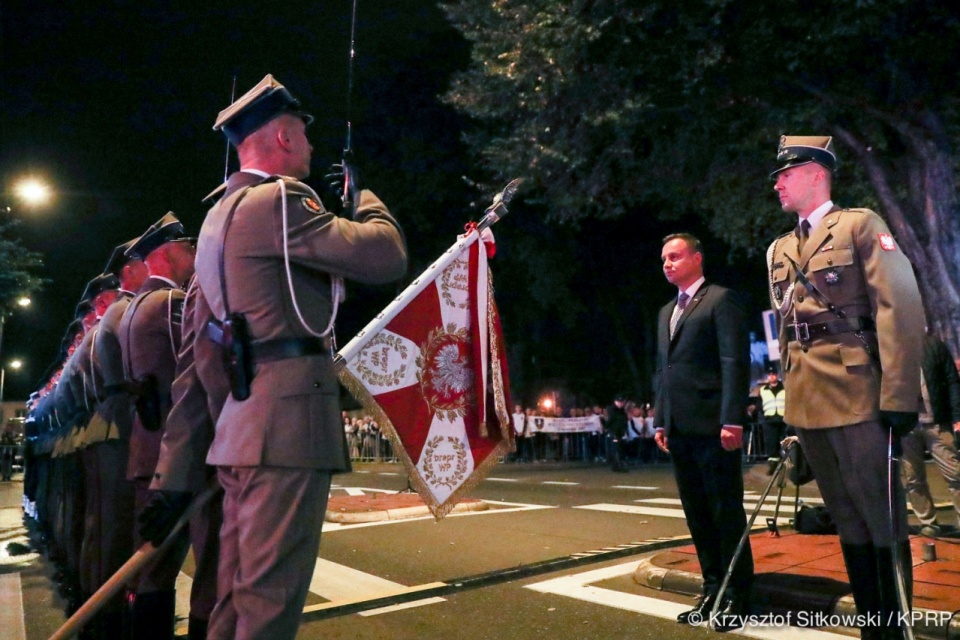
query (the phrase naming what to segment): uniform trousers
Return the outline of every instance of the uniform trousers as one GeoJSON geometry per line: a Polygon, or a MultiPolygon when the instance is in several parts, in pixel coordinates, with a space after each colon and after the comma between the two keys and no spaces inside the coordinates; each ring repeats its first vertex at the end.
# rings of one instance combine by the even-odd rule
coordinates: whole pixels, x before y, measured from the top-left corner
{"type": "Polygon", "coordinates": [[[912,432],[902,439],[903,453],[902,478],[912,509],[923,525],[932,525],[936,523],[936,514],[928,482],[924,457],[925,450],[929,450],[932,458],[945,480],[952,497],[954,508],[958,516],[958,525],[960,525],[960,456],[954,444],[954,436],[950,425],[939,426],[935,424],[919,424],[912,432]]]}
{"type": "MultiPolygon", "coordinates": [[[[719,434],[707,436],[691,436],[670,432],[668,443],[674,463],[674,471],[685,516],[696,549],[704,581],[703,594],[717,594],[746,526],[747,521],[743,502],[744,492],[741,465],[741,450],[727,451],[722,448],[719,434]]],[[[729,587],[742,593],[749,589],[753,578],[753,557],[748,538],[731,576],[729,587]]]]}
{"type": "Polygon", "coordinates": [[[331,474],[326,471],[297,468],[263,467],[218,467],[218,479],[224,490],[223,511],[224,522],[220,534],[220,562],[218,572],[218,597],[208,630],[208,638],[245,640],[262,639],[279,640],[295,638],[318,555],[321,530],[330,488],[331,474]]]}
{"type": "MultiPolygon", "coordinates": [[[[142,568],[137,577],[137,594],[171,591],[175,590],[176,582],[190,546],[189,530],[184,529],[177,536],[175,541],[163,555],[156,555],[142,568]]],[[[139,533],[139,518],[143,511],[152,499],[154,493],[149,487],[151,480],[147,478],[137,478],[133,480],[135,495],[134,544],[138,549],[147,542],[139,533]]]]}
{"type": "Polygon", "coordinates": [[[804,454],[812,469],[824,502],[836,525],[841,542],[848,544],[872,544],[876,547],[892,547],[895,541],[906,541],[908,536],[906,506],[903,487],[896,477],[891,484],[888,463],[888,430],[877,421],[866,422],[833,428],[796,428],[804,454]],[[888,489],[893,491],[894,525],[896,529],[896,538],[892,536],[888,502],[888,489]]]}

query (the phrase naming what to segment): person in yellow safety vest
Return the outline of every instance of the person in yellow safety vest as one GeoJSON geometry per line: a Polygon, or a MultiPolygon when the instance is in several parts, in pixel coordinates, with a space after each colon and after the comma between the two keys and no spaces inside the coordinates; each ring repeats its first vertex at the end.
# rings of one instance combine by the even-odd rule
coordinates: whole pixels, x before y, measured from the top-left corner
{"type": "Polygon", "coordinates": [[[768,464],[767,475],[772,474],[780,459],[780,442],[786,437],[786,426],[784,421],[785,401],[786,397],[784,387],[776,370],[771,366],[767,371],[767,383],[760,387],[759,393],[762,404],[760,419],[763,431],[763,438],[768,464]]]}

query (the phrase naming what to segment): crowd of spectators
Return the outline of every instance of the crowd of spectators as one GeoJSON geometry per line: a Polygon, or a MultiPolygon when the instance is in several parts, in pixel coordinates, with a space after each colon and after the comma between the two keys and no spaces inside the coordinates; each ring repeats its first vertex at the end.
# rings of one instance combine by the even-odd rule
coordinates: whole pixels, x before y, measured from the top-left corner
{"type": "MultiPolygon", "coordinates": [[[[535,463],[577,461],[607,465],[611,439],[606,427],[606,409],[600,405],[565,409],[558,406],[547,408],[515,405],[512,417],[516,441],[516,451],[505,457],[504,463],[535,463]],[[599,427],[595,430],[573,433],[540,432],[535,418],[542,417],[558,418],[580,418],[598,416],[599,427]]],[[[653,440],[654,406],[647,402],[627,401],[624,406],[628,421],[623,447],[623,459],[628,465],[636,467],[669,461],[669,456],[658,449],[653,440]]],[[[393,444],[373,417],[362,412],[345,412],[342,417],[351,460],[363,462],[396,462],[393,444]]],[[[744,456],[750,461],[765,459],[762,428],[759,423],[757,398],[751,398],[744,436],[744,456]]]]}

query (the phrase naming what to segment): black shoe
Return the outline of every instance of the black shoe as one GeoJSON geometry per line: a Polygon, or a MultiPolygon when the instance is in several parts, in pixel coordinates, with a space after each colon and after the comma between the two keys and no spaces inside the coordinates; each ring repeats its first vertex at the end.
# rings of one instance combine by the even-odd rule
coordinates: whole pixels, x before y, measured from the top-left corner
{"type": "Polygon", "coordinates": [[[744,627],[745,618],[749,611],[749,606],[745,597],[740,594],[728,592],[724,599],[716,617],[710,621],[714,631],[719,632],[726,632],[744,627]]]}
{"type": "Polygon", "coordinates": [[[705,594],[701,599],[697,605],[693,609],[680,613],[677,617],[677,622],[683,624],[689,624],[696,625],[708,619],[716,598],[716,594],[705,594]]]}

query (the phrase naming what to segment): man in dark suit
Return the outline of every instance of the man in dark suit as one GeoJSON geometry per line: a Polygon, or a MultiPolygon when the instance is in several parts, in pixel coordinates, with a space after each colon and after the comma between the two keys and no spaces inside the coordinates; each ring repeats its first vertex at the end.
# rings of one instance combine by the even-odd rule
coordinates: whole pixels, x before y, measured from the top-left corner
{"type": "Polygon", "coordinates": [[[738,616],[747,612],[747,598],[753,575],[753,560],[749,542],[742,551],[725,595],[717,593],[746,525],[741,468],[742,429],[749,386],[749,344],[745,312],[733,291],[704,282],[701,242],[689,234],[674,234],[665,238],[662,251],[663,271],[668,281],[678,287],[679,297],[662,308],[659,315],[656,381],[655,440],[659,447],[672,455],[679,493],[703,575],[703,595],[697,607],[678,616],[677,622],[695,624],[707,619],[717,598],[721,598],[721,617],[713,623],[716,630],[728,630],[742,625],[738,616]]]}

